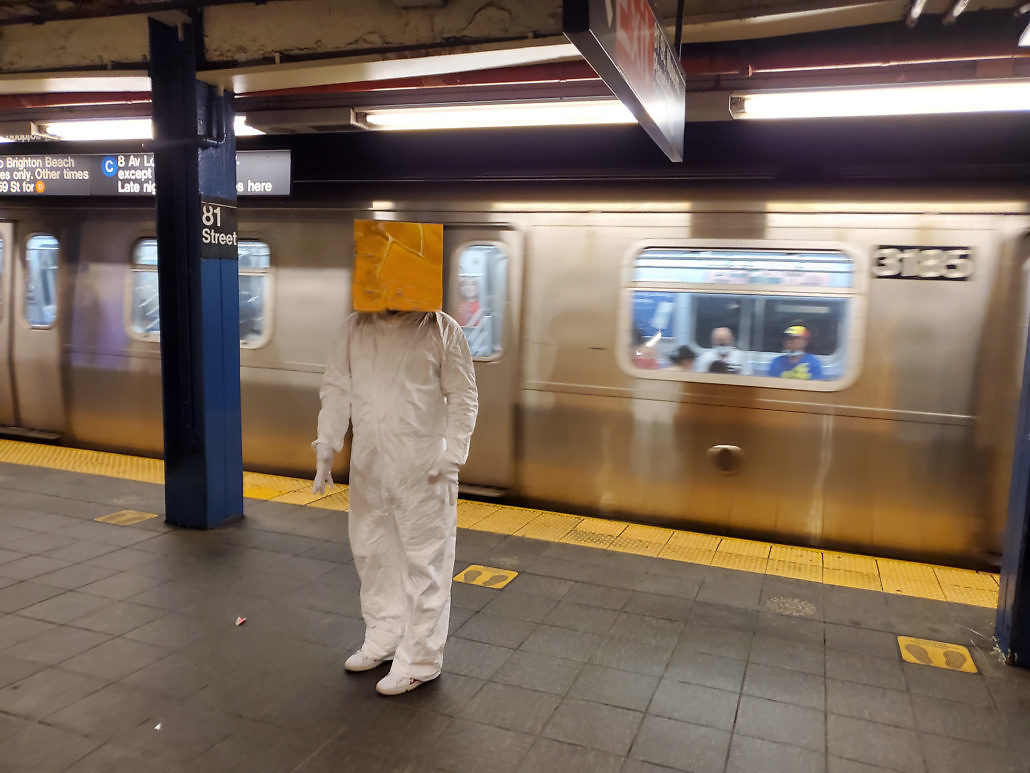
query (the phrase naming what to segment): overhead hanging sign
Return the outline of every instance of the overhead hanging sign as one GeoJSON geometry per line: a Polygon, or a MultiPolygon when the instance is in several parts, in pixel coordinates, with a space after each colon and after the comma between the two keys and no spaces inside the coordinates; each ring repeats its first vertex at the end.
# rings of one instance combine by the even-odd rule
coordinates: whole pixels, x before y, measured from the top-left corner
{"type": "MultiPolygon", "coordinates": [[[[44,154],[0,155],[0,195],[87,196],[151,196],[155,194],[154,153],[121,153],[117,154],[44,154]]],[[[289,150],[237,151],[237,196],[284,196],[290,194],[290,171],[291,159],[289,150]]]]}
{"type": "Polygon", "coordinates": [[[677,56],[667,38],[649,0],[563,0],[563,31],[605,83],[636,118],[640,125],[672,161],[683,161],[685,110],[685,79],[677,56]]]}

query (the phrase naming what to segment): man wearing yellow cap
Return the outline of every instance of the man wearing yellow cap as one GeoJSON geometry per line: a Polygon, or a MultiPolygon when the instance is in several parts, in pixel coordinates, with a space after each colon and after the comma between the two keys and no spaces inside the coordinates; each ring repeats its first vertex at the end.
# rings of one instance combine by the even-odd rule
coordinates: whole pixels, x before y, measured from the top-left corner
{"type": "Polygon", "coordinates": [[[330,471],[334,454],[342,449],[349,425],[353,429],[349,497],[349,538],[360,583],[361,610],[366,626],[364,644],[345,661],[347,671],[366,671],[392,660],[391,670],[375,687],[383,695],[398,695],[439,676],[448,627],[455,545],[458,469],[466,461],[478,403],[473,365],[466,339],[456,321],[441,311],[442,226],[429,224],[356,221],[355,228],[354,313],[347,318],[332,344],[322,387],[317,439],[313,444],[317,455],[316,494],[332,484],[330,471]]]}
{"type": "Polygon", "coordinates": [[[810,336],[809,331],[803,325],[793,325],[784,330],[784,352],[771,362],[769,370],[769,376],[780,378],[787,378],[801,380],[821,380],[823,376],[822,366],[817,357],[805,352],[810,336]]]}

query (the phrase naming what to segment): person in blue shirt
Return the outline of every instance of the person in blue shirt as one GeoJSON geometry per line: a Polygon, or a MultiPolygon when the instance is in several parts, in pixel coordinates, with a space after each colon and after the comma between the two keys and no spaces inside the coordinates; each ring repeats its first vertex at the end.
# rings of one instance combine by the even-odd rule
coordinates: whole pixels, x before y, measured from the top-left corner
{"type": "Polygon", "coordinates": [[[822,366],[817,357],[805,352],[810,336],[809,331],[802,325],[793,325],[784,330],[784,353],[779,356],[771,362],[768,375],[772,377],[805,380],[819,380],[823,378],[822,366]]]}

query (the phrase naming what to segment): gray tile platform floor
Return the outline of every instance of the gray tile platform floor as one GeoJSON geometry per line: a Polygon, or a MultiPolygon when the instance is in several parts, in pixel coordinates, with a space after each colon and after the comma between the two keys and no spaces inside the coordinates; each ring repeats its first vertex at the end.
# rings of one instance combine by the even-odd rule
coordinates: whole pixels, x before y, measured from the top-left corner
{"type": "Polygon", "coordinates": [[[122,508],[162,512],[164,492],[157,486],[0,463],[0,771],[47,771],[532,771],[654,773],[665,770],[863,773],[886,770],[944,773],[1030,771],[1030,673],[1002,666],[990,652],[993,611],[476,532],[460,532],[457,561],[518,569],[521,574],[502,591],[454,584],[451,636],[442,678],[408,695],[387,699],[374,694],[380,674],[346,675],[341,662],[362,640],[356,579],[346,539],[345,514],[248,500],[246,520],[209,533],[171,529],[157,519],[127,528],[96,523],[91,518],[122,508]],[[895,644],[898,633],[970,645],[981,673],[973,675],[902,663],[895,644]],[[807,600],[814,614],[804,618],[776,615],[780,598],[807,600]]]}

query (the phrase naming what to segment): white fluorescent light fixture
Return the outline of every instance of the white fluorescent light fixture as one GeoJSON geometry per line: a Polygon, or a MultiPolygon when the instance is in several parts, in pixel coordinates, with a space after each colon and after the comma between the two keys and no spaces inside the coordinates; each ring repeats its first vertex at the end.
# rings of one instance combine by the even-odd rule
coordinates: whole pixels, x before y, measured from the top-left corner
{"type": "Polygon", "coordinates": [[[378,130],[417,130],[581,125],[634,124],[636,120],[626,107],[617,99],[551,102],[488,104],[371,109],[364,114],[364,123],[368,128],[378,130]]]}
{"type": "MultiPolygon", "coordinates": [[[[51,122],[45,125],[45,131],[49,135],[63,141],[146,140],[154,138],[151,118],[122,118],[120,119],[106,119],[51,122]]],[[[251,136],[265,133],[248,125],[244,115],[236,115],[234,121],[235,136],[251,136]]]]}
{"type": "Polygon", "coordinates": [[[1026,111],[1030,110],[1030,82],[1014,80],[952,83],[829,88],[730,94],[730,111],[735,119],[757,119],[848,117],[1026,111]]]}
{"type": "Polygon", "coordinates": [[[251,126],[247,122],[247,117],[244,115],[236,115],[234,121],[234,132],[236,137],[247,136],[265,135],[264,131],[251,126]]]}
{"type": "Polygon", "coordinates": [[[109,119],[58,121],[45,124],[45,133],[63,141],[121,140],[152,139],[152,126],[150,118],[109,119]]]}

